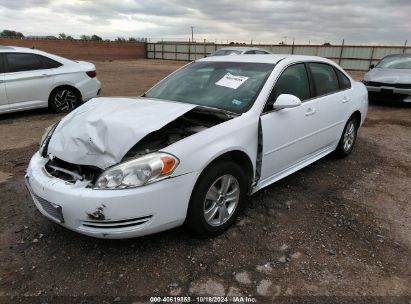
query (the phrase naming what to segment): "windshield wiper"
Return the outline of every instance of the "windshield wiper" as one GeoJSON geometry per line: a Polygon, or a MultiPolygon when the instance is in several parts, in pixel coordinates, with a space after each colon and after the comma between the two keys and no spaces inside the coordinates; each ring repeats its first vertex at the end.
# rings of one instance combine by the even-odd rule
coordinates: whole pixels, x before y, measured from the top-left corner
{"type": "Polygon", "coordinates": [[[241,115],[241,114],[227,110],[219,108],[212,107],[208,106],[199,105],[196,107],[207,111],[213,112],[222,113],[231,118],[236,117],[241,115]]]}

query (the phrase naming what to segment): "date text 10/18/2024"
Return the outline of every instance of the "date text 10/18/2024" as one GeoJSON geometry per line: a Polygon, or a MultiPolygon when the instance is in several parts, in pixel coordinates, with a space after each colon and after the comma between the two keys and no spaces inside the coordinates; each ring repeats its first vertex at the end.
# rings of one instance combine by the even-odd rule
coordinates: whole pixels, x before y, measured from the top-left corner
{"type": "Polygon", "coordinates": [[[169,296],[165,297],[150,297],[150,303],[173,303],[177,302],[182,303],[191,303],[189,302],[198,303],[255,303],[257,302],[256,298],[252,297],[240,296],[226,297],[222,296],[197,296],[193,297],[189,296],[169,296]]]}

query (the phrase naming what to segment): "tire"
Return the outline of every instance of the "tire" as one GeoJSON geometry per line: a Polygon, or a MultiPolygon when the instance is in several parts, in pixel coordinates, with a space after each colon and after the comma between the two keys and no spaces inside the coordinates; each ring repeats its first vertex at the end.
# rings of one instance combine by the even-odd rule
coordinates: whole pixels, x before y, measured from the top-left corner
{"type": "Polygon", "coordinates": [[[49,106],[53,112],[60,113],[67,113],[71,111],[77,107],[80,103],[81,97],[77,91],[71,87],[63,86],[65,87],[59,87],[53,90],[49,98],[49,106]]]}
{"type": "Polygon", "coordinates": [[[343,158],[348,156],[352,151],[357,138],[357,132],[359,127],[359,123],[358,119],[354,116],[351,116],[345,126],[339,142],[337,147],[335,151],[335,155],[338,157],[343,158]]]}
{"type": "Polygon", "coordinates": [[[226,160],[222,160],[211,164],[200,176],[194,188],[191,196],[185,225],[193,232],[202,237],[212,237],[220,234],[233,224],[241,209],[244,203],[245,197],[247,190],[247,179],[243,170],[236,163],[226,160]],[[223,189],[227,184],[229,188],[223,189]]]}

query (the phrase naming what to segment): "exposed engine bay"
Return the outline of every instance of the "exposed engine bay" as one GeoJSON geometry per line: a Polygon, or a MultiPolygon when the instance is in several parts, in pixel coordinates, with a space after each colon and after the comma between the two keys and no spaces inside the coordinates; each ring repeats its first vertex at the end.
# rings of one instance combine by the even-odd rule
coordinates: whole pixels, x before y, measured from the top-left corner
{"type": "Polygon", "coordinates": [[[129,151],[124,157],[122,161],[123,161],[157,151],[187,137],[228,120],[232,118],[223,113],[220,113],[199,108],[195,108],[158,130],[147,135],[134,146],[129,151]]]}
{"type": "MultiPolygon", "coordinates": [[[[234,117],[226,113],[211,109],[199,107],[196,107],[164,126],[158,130],[148,134],[144,137],[127,152],[121,161],[122,162],[145,155],[146,154],[158,151],[180,140],[231,119],[234,117]]],[[[60,159],[56,157],[51,157],[45,166],[46,171],[51,175],[55,177],[71,183],[78,181],[87,181],[94,183],[103,171],[102,169],[95,166],[81,165],[73,164],[60,159]]]]}

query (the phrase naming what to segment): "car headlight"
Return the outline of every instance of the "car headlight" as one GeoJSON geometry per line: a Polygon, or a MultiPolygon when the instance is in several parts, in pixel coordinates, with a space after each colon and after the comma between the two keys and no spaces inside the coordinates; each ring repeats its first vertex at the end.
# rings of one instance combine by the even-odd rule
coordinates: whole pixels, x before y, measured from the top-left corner
{"type": "Polygon", "coordinates": [[[138,187],[156,181],[163,179],[172,174],[179,163],[178,159],[172,155],[165,153],[153,153],[114,166],[103,172],[97,180],[95,184],[95,189],[120,189],[138,187]]]}
{"type": "Polygon", "coordinates": [[[41,138],[40,143],[39,141],[40,146],[39,150],[41,155],[44,157],[46,156],[47,151],[47,147],[51,137],[58,124],[58,122],[46,128],[44,133],[41,138]]]}

